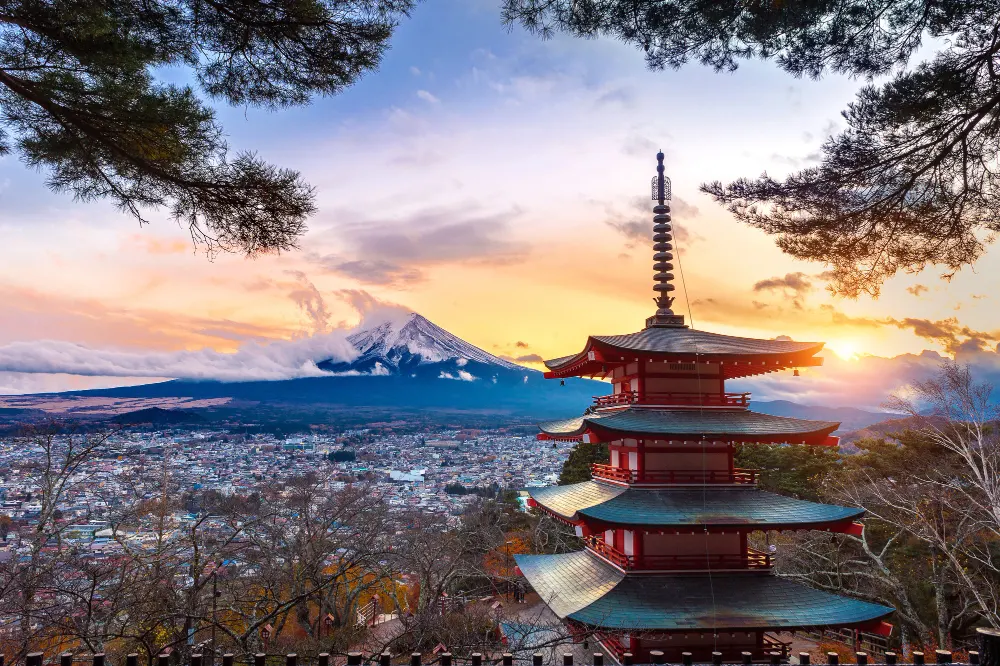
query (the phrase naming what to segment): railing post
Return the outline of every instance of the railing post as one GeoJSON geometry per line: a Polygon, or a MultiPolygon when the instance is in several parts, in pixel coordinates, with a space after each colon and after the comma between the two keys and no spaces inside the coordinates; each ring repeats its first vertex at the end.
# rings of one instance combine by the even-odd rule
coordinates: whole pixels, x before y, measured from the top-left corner
{"type": "Polygon", "coordinates": [[[510,653],[504,653],[502,656],[502,662],[503,666],[513,666],[513,655],[510,653]]]}
{"type": "Polygon", "coordinates": [[[935,650],[936,664],[950,664],[952,661],[952,654],[950,651],[937,649],[939,650],[935,650]]]}
{"type": "Polygon", "coordinates": [[[685,666],[692,666],[693,660],[692,653],[688,652],[682,652],[682,661],[685,666]]]}
{"type": "Polygon", "coordinates": [[[856,662],[857,666],[867,666],[868,662],[868,657],[867,653],[861,652],[855,652],[856,662]]]}
{"type": "Polygon", "coordinates": [[[43,652],[34,652],[26,654],[26,666],[42,666],[43,658],[43,652]]]}
{"type": "Polygon", "coordinates": [[[722,662],[722,653],[717,651],[712,651],[712,662],[713,666],[721,666],[722,662]]]}
{"type": "Polygon", "coordinates": [[[752,662],[752,653],[748,651],[741,652],[742,662],[745,666],[749,666],[752,662]]]}
{"type": "Polygon", "coordinates": [[[542,666],[543,662],[543,654],[535,652],[532,656],[532,666],[542,666]]]}
{"type": "Polygon", "coordinates": [[[157,666],[169,666],[169,662],[170,656],[167,654],[162,653],[157,656],[157,666]]]}
{"type": "Polygon", "coordinates": [[[563,653],[563,666],[573,666],[573,655],[570,653],[563,653]]]}
{"type": "Polygon", "coordinates": [[[0,666],[4,666],[5,662],[5,655],[1,653],[0,654],[0,666]]]}
{"type": "Polygon", "coordinates": [[[105,653],[94,653],[92,660],[92,666],[105,666],[106,657],[105,653]]]}
{"type": "Polygon", "coordinates": [[[799,662],[800,666],[810,666],[811,657],[810,653],[806,652],[799,652],[799,662]]]}
{"type": "MultiPolygon", "coordinates": [[[[195,653],[191,655],[190,666],[202,666],[202,659],[203,655],[200,653],[195,653]]],[[[96,662],[95,665],[96,666],[96,662]]]]}
{"type": "Polygon", "coordinates": [[[297,666],[297,653],[287,653],[286,656],[286,666],[297,666]]]}
{"type": "Polygon", "coordinates": [[[234,666],[234,653],[223,653],[222,666],[234,666]]]}
{"type": "Polygon", "coordinates": [[[126,657],[126,666],[138,666],[138,653],[129,653],[126,657]]]}
{"type": "Polygon", "coordinates": [[[886,652],[884,656],[884,661],[887,666],[896,666],[898,657],[895,652],[886,652]]]}
{"type": "MultiPolygon", "coordinates": [[[[453,655],[449,652],[443,652],[440,656],[440,666],[452,666],[452,661],[453,655]]],[[[357,666],[360,666],[360,658],[357,666]]]]}
{"type": "MultiPolygon", "coordinates": [[[[362,660],[362,653],[354,651],[352,652],[348,652],[347,661],[348,666],[361,666],[362,660]]],[[[325,653],[319,655],[319,662],[318,666],[328,666],[329,662],[329,654],[325,653]]]]}
{"type": "Polygon", "coordinates": [[[1000,666],[1000,631],[993,629],[980,627],[976,629],[979,638],[978,655],[983,666],[1000,666]]]}
{"type": "Polygon", "coordinates": [[[60,666],[72,666],[73,660],[73,654],[69,652],[65,652],[60,655],[60,666]]]}
{"type": "Polygon", "coordinates": [[[839,657],[838,653],[831,651],[827,652],[827,662],[828,666],[837,666],[839,663],[839,657]]]}
{"type": "Polygon", "coordinates": [[[593,655],[593,666],[604,666],[603,654],[596,651],[593,655]]]}
{"type": "Polygon", "coordinates": [[[925,664],[925,656],[923,652],[919,651],[913,651],[912,654],[912,663],[917,666],[925,664]]]}
{"type": "Polygon", "coordinates": [[[776,651],[772,651],[769,653],[770,657],[770,662],[771,666],[777,666],[780,662],[780,653],[776,651]]]}
{"type": "Polygon", "coordinates": [[[633,666],[633,654],[630,652],[625,652],[622,656],[622,666],[633,666]]]}
{"type": "MultiPolygon", "coordinates": [[[[317,654],[317,666],[330,666],[330,657],[329,653],[324,653],[317,654]]],[[[356,653],[358,656],[358,665],[360,666],[361,661],[361,653],[356,653]]],[[[350,663],[351,655],[355,653],[349,653],[348,658],[348,663],[350,663]]]]}
{"type": "Polygon", "coordinates": [[[262,653],[255,653],[254,658],[254,666],[265,666],[266,662],[266,654],[262,653]]]}
{"type": "Polygon", "coordinates": [[[651,650],[650,653],[650,657],[651,663],[659,665],[664,663],[664,652],[657,650],[651,650]]]}
{"type": "Polygon", "coordinates": [[[482,654],[477,652],[471,655],[471,666],[482,666],[482,654]]]}
{"type": "Polygon", "coordinates": [[[980,663],[980,657],[979,652],[971,649],[968,653],[969,657],[969,664],[972,666],[978,666],[980,663]]]}
{"type": "Polygon", "coordinates": [[[417,652],[412,652],[410,660],[410,666],[421,666],[421,653],[417,652]]]}

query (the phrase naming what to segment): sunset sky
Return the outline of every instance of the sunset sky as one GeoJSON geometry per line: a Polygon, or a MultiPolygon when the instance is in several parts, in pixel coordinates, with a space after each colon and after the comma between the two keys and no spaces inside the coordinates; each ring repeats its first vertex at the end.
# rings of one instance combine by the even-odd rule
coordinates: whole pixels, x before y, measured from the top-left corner
{"type": "MultiPolygon", "coordinates": [[[[648,72],[639,52],[608,40],[541,39],[502,26],[496,0],[426,0],[398,30],[382,66],[344,94],[293,110],[217,109],[234,150],[253,149],[275,164],[298,169],[317,190],[319,210],[297,252],[251,260],[194,253],[187,232],[156,211],[145,228],[107,204],[83,204],[45,189],[45,174],[26,170],[14,154],[0,160],[0,393],[20,393],[144,382],[183,367],[191,375],[222,378],[294,376],[303,365],[343,348],[343,330],[393,311],[414,310],[478,347],[526,362],[576,352],[588,335],[637,331],[652,312],[649,182],[661,147],[675,194],[673,205],[694,326],[737,335],[828,341],[827,365],[794,379],[788,373],[746,385],[762,397],[861,406],[876,406],[889,391],[932,370],[946,354],[974,364],[984,377],[1000,377],[996,286],[1000,277],[1000,251],[994,246],[977,265],[943,281],[937,268],[893,279],[877,301],[836,299],[825,291],[824,265],[791,261],[766,235],[737,223],[697,189],[702,182],[788,172],[815,161],[823,138],[842,127],[840,114],[862,82],[834,76],[817,81],[795,79],[766,63],[745,63],[734,74],[718,74],[695,63],[678,71],[648,72]]],[[[688,314],[683,291],[679,293],[680,313],[688,314]]]]}

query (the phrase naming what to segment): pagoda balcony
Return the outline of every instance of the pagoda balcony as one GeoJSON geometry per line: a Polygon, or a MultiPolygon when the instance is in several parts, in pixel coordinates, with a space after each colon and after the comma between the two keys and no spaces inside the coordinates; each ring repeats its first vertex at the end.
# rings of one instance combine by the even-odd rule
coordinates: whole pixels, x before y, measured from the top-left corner
{"type": "Polygon", "coordinates": [[[749,548],[746,554],[644,555],[638,557],[629,555],[607,544],[600,535],[593,535],[585,539],[586,547],[621,569],[628,571],[692,571],[715,570],[768,570],[772,568],[771,554],[749,548]]]}
{"type": "Polygon", "coordinates": [[[609,465],[594,463],[591,467],[592,477],[620,483],[661,485],[704,484],[726,484],[755,485],[760,470],[737,468],[730,470],[645,470],[641,471],[626,469],[609,465]]]}
{"type": "Polygon", "coordinates": [[[737,393],[729,392],[720,394],[716,393],[676,392],[650,392],[627,391],[618,393],[599,396],[594,396],[594,407],[610,407],[636,405],[652,405],[674,407],[710,407],[747,408],[750,403],[750,392],[737,393]]]}

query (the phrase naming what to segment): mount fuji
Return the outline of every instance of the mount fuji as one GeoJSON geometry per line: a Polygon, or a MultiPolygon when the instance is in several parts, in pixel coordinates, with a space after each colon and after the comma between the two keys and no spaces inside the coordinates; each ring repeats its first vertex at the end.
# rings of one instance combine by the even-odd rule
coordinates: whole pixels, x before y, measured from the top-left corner
{"type": "Polygon", "coordinates": [[[330,375],[324,376],[268,381],[231,382],[176,380],[137,386],[75,392],[76,396],[131,398],[156,398],[183,397],[188,399],[229,398],[238,403],[252,402],[277,407],[372,407],[381,411],[404,410],[460,410],[545,417],[577,415],[590,404],[593,396],[608,392],[608,384],[587,379],[569,379],[564,383],[544,379],[542,373],[491,354],[457,337],[418,314],[412,313],[401,320],[388,321],[353,333],[347,339],[358,352],[353,360],[316,359],[316,366],[330,375]]]}
{"type": "Polygon", "coordinates": [[[401,322],[388,321],[372,328],[354,333],[346,338],[360,352],[357,358],[349,362],[322,361],[316,365],[323,370],[338,373],[355,371],[362,374],[408,376],[412,378],[455,379],[462,381],[475,381],[481,378],[491,379],[512,372],[522,379],[530,370],[489,353],[457,337],[416,313],[411,313],[401,322]]]}

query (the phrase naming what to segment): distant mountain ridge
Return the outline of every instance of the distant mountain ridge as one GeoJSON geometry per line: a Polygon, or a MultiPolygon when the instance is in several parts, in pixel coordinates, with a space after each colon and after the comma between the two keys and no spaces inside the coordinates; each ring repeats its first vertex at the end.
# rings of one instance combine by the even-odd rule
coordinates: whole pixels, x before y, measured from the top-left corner
{"type": "Polygon", "coordinates": [[[755,411],[772,415],[814,420],[833,421],[842,423],[837,432],[848,432],[862,429],[874,424],[899,417],[896,413],[869,411],[852,407],[836,407],[805,405],[785,400],[763,401],[752,399],[750,408],[755,411]]]}

